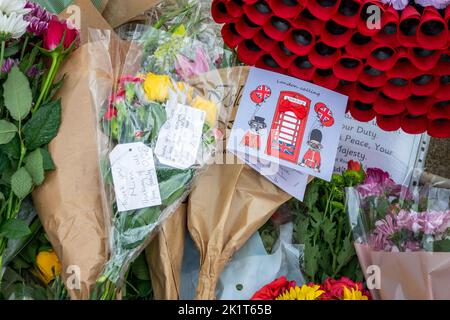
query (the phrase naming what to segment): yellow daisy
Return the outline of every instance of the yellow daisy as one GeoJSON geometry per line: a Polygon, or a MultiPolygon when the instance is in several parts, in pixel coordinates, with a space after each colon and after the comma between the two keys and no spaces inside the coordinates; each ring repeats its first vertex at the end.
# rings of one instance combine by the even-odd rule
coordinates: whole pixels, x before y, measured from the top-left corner
{"type": "Polygon", "coordinates": [[[343,300],[368,300],[368,297],[365,295],[360,291],[356,289],[356,290],[353,288],[351,288],[351,290],[346,287],[344,287],[344,295],[343,300]]]}
{"type": "Polygon", "coordinates": [[[325,292],[322,290],[320,290],[320,286],[316,285],[312,286],[303,285],[302,287],[298,287],[292,288],[288,291],[279,296],[276,300],[318,300],[325,292]]]}

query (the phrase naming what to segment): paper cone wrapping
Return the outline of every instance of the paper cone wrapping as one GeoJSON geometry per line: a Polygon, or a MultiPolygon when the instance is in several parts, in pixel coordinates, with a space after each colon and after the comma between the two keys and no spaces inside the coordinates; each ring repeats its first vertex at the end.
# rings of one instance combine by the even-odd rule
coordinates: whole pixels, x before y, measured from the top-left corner
{"type": "Polygon", "coordinates": [[[188,215],[188,226],[191,236],[199,250],[201,259],[200,264],[199,280],[196,298],[200,300],[210,300],[215,299],[216,286],[223,268],[233,255],[261,226],[265,224],[279,206],[289,200],[291,196],[282,191],[258,173],[247,166],[240,164],[234,165],[212,165],[199,180],[197,185],[192,192],[189,200],[188,215]]]}
{"type": "MultiPolygon", "coordinates": [[[[187,206],[182,206],[176,211],[172,217],[165,221],[162,229],[146,250],[146,255],[151,276],[155,299],[159,300],[164,299],[174,300],[179,299],[180,291],[180,278],[184,248],[185,234],[187,229],[186,218],[187,206]]],[[[223,69],[205,74],[197,78],[192,80],[191,85],[202,91],[205,96],[224,105],[224,112],[218,116],[222,124],[222,129],[226,131],[225,124],[230,117],[234,118],[233,112],[237,103],[250,68],[246,67],[236,67],[223,69]]],[[[218,161],[224,161],[223,154],[224,144],[217,152],[217,157],[218,161]]]]}
{"type": "Polygon", "coordinates": [[[109,0],[103,12],[103,15],[108,22],[112,28],[116,28],[129,21],[148,10],[161,1],[162,0],[109,0]]]}
{"type": "MultiPolygon", "coordinates": [[[[363,270],[367,270],[370,265],[378,266],[380,271],[381,281],[379,290],[371,290],[373,297],[377,299],[388,300],[450,300],[450,253],[410,252],[395,253],[372,251],[368,245],[355,244],[356,251],[363,270]]],[[[367,280],[370,278],[365,274],[367,280]]]]}
{"type": "Polygon", "coordinates": [[[182,204],[174,214],[165,221],[159,233],[146,249],[146,256],[149,267],[155,300],[178,300],[180,295],[180,278],[183,256],[186,231],[186,219],[187,205],[182,204]]]}
{"type": "Polygon", "coordinates": [[[62,123],[57,137],[51,142],[49,149],[56,166],[56,170],[48,174],[44,184],[35,190],[33,197],[34,203],[50,241],[62,263],[63,267],[62,277],[66,280],[71,274],[66,273],[69,267],[74,266],[78,267],[80,271],[80,288],[68,290],[72,299],[88,299],[90,286],[94,284],[107,258],[107,251],[105,225],[100,194],[100,181],[98,165],[96,134],[96,117],[92,106],[88,80],[89,74],[88,66],[89,58],[87,45],[83,45],[87,40],[87,26],[103,28],[110,28],[89,0],[80,0],[74,2],[81,7],[82,14],[81,47],[70,55],[61,68],[59,75],[67,74],[65,82],[59,93],[62,103],[62,123]]]}

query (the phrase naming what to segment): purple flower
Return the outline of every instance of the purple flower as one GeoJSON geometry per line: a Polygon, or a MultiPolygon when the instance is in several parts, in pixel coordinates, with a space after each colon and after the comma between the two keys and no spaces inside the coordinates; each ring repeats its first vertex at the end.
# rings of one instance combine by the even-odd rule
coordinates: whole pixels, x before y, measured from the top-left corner
{"type": "Polygon", "coordinates": [[[366,172],[366,179],[362,185],[358,186],[358,190],[362,196],[379,196],[385,194],[398,195],[401,190],[401,186],[396,184],[390,177],[388,173],[380,169],[376,168],[368,168],[366,172]]]}
{"type": "Polygon", "coordinates": [[[23,17],[25,21],[29,22],[29,25],[27,29],[27,32],[31,33],[37,36],[41,35],[47,30],[49,21],[52,19],[53,15],[39,5],[33,2],[27,1],[25,8],[32,9],[28,14],[23,17]]]}
{"type": "Polygon", "coordinates": [[[376,227],[368,243],[376,250],[391,251],[394,245],[390,238],[393,235],[398,231],[398,227],[395,218],[391,215],[386,215],[385,219],[377,221],[375,225],[376,227]]]}
{"type": "Polygon", "coordinates": [[[450,227],[450,211],[443,212],[441,211],[429,211],[421,213],[419,223],[421,223],[423,232],[428,235],[435,235],[443,233],[450,227]]]}
{"type": "Polygon", "coordinates": [[[450,210],[444,211],[428,211],[419,213],[412,211],[401,210],[396,217],[398,228],[405,229],[417,233],[421,232],[427,235],[438,235],[444,233],[450,226],[450,210]]]}
{"type": "Polygon", "coordinates": [[[409,2],[409,0],[382,0],[380,1],[391,6],[396,10],[401,10],[405,9],[409,2]]]}
{"type": "Polygon", "coordinates": [[[205,53],[203,49],[197,48],[196,52],[196,56],[194,60],[191,60],[187,57],[183,55],[177,55],[175,63],[175,68],[177,73],[181,80],[187,80],[193,77],[209,71],[210,70],[208,60],[205,53]]]}
{"type": "Polygon", "coordinates": [[[36,17],[32,17],[28,19],[29,23],[28,27],[27,28],[27,32],[31,33],[37,36],[39,36],[41,35],[47,30],[48,26],[48,22],[42,21],[40,20],[36,17]]]}
{"type": "Polygon", "coordinates": [[[33,65],[27,70],[26,75],[30,78],[36,78],[41,75],[41,72],[37,66],[38,65],[33,65]]]}
{"type": "Polygon", "coordinates": [[[429,6],[433,6],[437,9],[445,9],[449,4],[450,6],[450,0],[415,0],[416,4],[418,4],[424,7],[429,6]]]}
{"type": "Polygon", "coordinates": [[[407,240],[405,244],[405,252],[412,252],[421,251],[421,247],[419,242],[417,241],[411,240],[407,240]]]}
{"type": "Polygon", "coordinates": [[[7,58],[4,62],[1,68],[1,73],[9,73],[14,65],[18,65],[18,61],[16,60],[10,59],[12,58],[7,58]]]}

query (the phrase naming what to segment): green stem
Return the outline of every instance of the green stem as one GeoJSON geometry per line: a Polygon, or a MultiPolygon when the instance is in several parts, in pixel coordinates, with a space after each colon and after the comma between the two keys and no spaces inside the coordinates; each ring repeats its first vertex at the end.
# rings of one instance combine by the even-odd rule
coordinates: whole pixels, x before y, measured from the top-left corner
{"type": "Polygon", "coordinates": [[[0,60],[0,68],[4,67],[3,66],[4,61],[4,57],[6,45],[6,41],[3,40],[1,43],[0,60]]]}
{"type": "Polygon", "coordinates": [[[61,63],[62,59],[60,55],[56,55],[52,57],[52,63],[49,71],[44,81],[44,84],[38,99],[35,105],[32,110],[32,113],[36,112],[41,105],[45,100],[47,97],[50,88],[56,76],[59,67],[61,63]]]}
{"type": "Polygon", "coordinates": [[[27,47],[29,42],[30,36],[27,34],[25,38],[23,47],[22,48],[20,61],[22,61],[24,57],[25,53],[27,47]]]}

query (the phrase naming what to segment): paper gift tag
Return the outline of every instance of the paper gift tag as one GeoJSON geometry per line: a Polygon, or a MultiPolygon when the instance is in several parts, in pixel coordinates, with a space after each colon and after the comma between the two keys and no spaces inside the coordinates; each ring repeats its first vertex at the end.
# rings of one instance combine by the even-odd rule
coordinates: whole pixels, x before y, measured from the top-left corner
{"type": "Polygon", "coordinates": [[[162,164],[180,169],[186,169],[195,164],[201,142],[205,120],[205,112],[179,103],[176,107],[167,109],[168,115],[168,119],[159,132],[158,139],[156,144],[155,153],[159,160],[162,164]]]}
{"type": "Polygon", "coordinates": [[[110,154],[111,169],[113,178],[118,210],[120,212],[130,211],[154,206],[161,205],[161,199],[156,172],[152,149],[141,142],[136,143],[122,144],[116,146],[110,154]]]}

